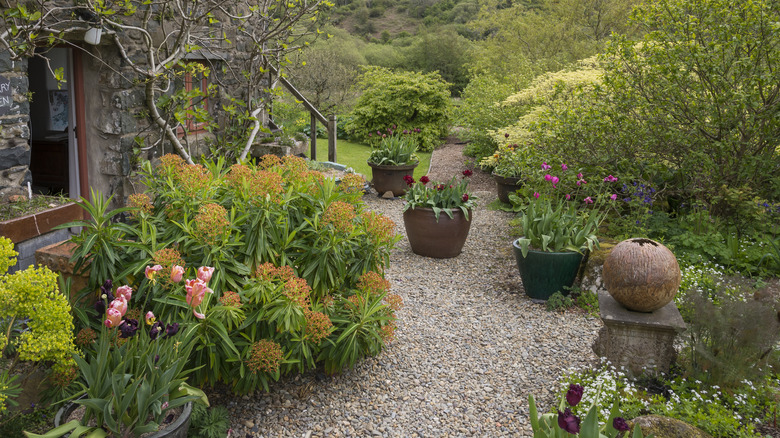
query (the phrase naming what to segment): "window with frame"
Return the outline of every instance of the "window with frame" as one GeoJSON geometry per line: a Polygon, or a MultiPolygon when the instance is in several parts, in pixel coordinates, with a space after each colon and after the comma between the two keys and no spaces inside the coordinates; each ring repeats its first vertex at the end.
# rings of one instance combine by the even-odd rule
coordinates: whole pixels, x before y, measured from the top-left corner
{"type": "Polygon", "coordinates": [[[182,65],[183,71],[181,75],[177,77],[176,88],[184,92],[183,96],[180,96],[185,102],[186,109],[181,117],[176,117],[180,123],[176,133],[181,137],[185,135],[207,132],[208,122],[206,119],[209,113],[209,101],[208,96],[210,83],[209,78],[209,74],[211,67],[205,61],[195,60],[191,60],[182,65]]]}

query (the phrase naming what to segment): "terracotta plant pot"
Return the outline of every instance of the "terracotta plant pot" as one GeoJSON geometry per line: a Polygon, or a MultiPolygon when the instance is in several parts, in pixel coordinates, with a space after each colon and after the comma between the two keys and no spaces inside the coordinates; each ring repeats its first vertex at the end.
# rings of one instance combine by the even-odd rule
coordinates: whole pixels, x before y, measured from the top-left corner
{"type": "Polygon", "coordinates": [[[418,208],[406,210],[403,215],[404,223],[408,239],[413,252],[419,255],[435,258],[452,258],[460,254],[467,238],[473,218],[473,210],[469,210],[469,219],[467,220],[463,212],[459,209],[451,209],[453,216],[452,220],[443,210],[440,215],[437,223],[433,209],[429,208],[418,207],[418,208]]]}
{"type": "Polygon", "coordinates": [[[524,258],[517,239],[513,243],[514,254],[525,292],[530,297],[535,299],[546,300],[556,292],[560,292],[564,295],[568,295],[569,291],[564,288],[573,286],[581,263],[584,257],[581,253],[569,251],[565,252],[549,252],[530,250],[524,258]]]}
{"type": "Polygon", "coordinates": [[[502,203],[510,203],[509,194],[514,192],[521,187],[522,183],[520,177],[504,177],[496,174],[492,174],[496,183],[497,188],[498,198],[502,203]]]}
{"type": "Polygon", "coordinates": [[[681,283],[681,272],[677,261],[673,253],[663,245],[650,239],[642,238],[633,238],[621,242],[614,247],[604,262],[602,275],[606,289],[614,299],[628,309],[641,312],[650,312],[659,309],[672,301],[681,283]]]}
{"type": "Polygon", "coordinates": [[[372,168],[372,177],[375,190],[381,195],[389,191],[392,192],[394,197],[402,196],[406,193],[408,186],[404,179],[405,175],[413,176],[414,169],[419,165],[419,161],[413,164],[397,166],[391,165],[379,165],[369,162],[366,163],[372,168]]]}
{"type": "MultiPolygon", "coordinates": [[[[181,413],[178,418],[164,429],[157,432],[149,436],[149,438],[187,438],[190,424],[190,419],[192,411],[192,401],[184,405],[181,413]]],[[[60,408],[55,417],[55,428],[67,423],[68,418],[74,410],[78,409],[81,405],[70,402],[60,408]]],[[[63,436],[70,436],[68,434],[63,436]]]]}

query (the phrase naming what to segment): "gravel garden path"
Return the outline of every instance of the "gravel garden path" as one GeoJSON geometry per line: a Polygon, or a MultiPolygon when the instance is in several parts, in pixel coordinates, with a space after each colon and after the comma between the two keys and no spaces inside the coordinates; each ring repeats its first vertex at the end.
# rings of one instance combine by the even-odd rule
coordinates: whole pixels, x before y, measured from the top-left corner
{"type": "MultiPolygon", "coordinates": [[[[225,395],[220,391],[210,396],[213,403],[229,407],[234,437],[345,437],[349,436],[426,437],[471,436],[475,437],[532,436],[528,415],[527,396],[533,393],[542,407],[551,405],[558,378],[568,369],[589,366],[598,360],[590,348],[602,323],[573,310],[563,314],[545,311],[543,304],[536,304],[524,295],[511,250],[510,214],[485,208],[496,199],[495,185],[489,175],[479,172],[462,154],[463,145],[452,141],[433,153],[430,178],[444,181],[470,167],[475,171],[469,188],[480,199],[463,253],[454,259],[437,260],[414,255],[405,237],[394,251],[386,274],[393,291],[404,298],[395,339],[379,356],[361,361],[355,368],[331,377],[314,372],[276,382],[270,392],[241,397],[225,395]]],[[[396,222],[398,233],[404,234],[402,215],[403,201],[380,199],[375,192],[363,197],[370,209],[384,213],[396,222]]]]}

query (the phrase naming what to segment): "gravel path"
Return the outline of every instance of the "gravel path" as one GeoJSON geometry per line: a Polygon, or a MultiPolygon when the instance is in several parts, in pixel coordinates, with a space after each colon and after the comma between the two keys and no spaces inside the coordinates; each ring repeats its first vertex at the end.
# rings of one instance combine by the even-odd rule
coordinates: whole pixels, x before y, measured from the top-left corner
{"type": "MultiPolygon", "coordinates": [[[[567,368],[589,366],[597,360],[590,348],[602,323],[574,311],[562,314],[545,311],[543,305],[533,303],[523,293],[511,251],[510,214],[484,208],[497,197],[491,177],[476,170],[470,186],[479,203],[463,253],[454,259],[438,260],[414,255],[405,236],[391,256],[391,263],[386,274],[394,292],[404,297],[404,308],[400,311],[396,339],[380,356],[363,360],[354,368],[332,378],[315,373],[285,379],[271,386],[271,392],[242,397],[213,394],[212,402],[228,406],[232,414],[233,437],[340,437],[353,436],[428,437],[469,436],[479,437],[532,436],[528,421],[527,396],[533,393],[542,406],[550,406],[558,378],[567,368]]],[[[433,153],[431,179],[445,180],[471,166],[462,154],[462,145],[450,143],[433,153]]],[[[394,219],[403,235],[402,200],[379,199],[375,193],[363,197],[369,207],[394,219]]]]}

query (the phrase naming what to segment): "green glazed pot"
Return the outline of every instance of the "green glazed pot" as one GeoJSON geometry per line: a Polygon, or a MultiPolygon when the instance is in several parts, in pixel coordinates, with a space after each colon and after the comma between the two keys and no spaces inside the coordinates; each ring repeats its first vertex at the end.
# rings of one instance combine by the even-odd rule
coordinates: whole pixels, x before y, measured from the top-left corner
{"type": "Polygon", "coordinates": [[[524,258],[517,239],[513,243],[514,254],[525,291],[528,296],[535,299],[546,300],[553,294],[559,291],[566,296],[570,292],[563,287],[571,287],[574,283],[584,254],[576,252],[548,252],[529,250],[524,258]]]}

